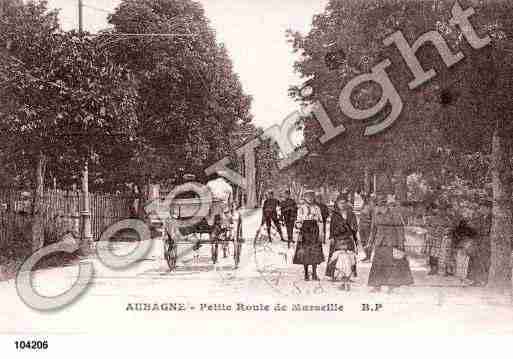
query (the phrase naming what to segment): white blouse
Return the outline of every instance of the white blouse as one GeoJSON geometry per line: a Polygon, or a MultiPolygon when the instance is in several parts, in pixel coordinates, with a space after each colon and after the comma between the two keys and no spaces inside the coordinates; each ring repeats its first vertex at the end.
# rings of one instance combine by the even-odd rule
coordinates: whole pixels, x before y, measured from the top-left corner
{"type": "Polygon", "coordinates": [[[317,205],[313,204],[307,204],[305,203],[300,206],[298,210],[298,215],[296,221],[296,227],[301,227],[302,223],[307,220],[311,220],[319,222],[322,222],[322,217],[320,208],[317,205]]]}

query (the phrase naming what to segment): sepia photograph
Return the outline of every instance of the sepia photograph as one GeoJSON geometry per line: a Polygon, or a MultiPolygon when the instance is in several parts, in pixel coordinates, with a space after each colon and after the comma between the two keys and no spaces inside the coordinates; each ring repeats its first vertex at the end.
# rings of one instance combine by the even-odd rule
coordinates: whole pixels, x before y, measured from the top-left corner
{"type": "MultiPolygon", "coordinates": [[[[446,350],[427,338],[480,337],[503,338],[513,336],[513,0],[0,0],[0,323],[0,352],[62,356],[51,351],[91,343],[83,352],[101,353],[101,340],[118,335],[127,354],[143,345],[128,338],[195,338],[246,336],[257,351],[256,338],[321,337],[330,357],[348,337],[362,338],[367,345],[376,337],[404,335],[421,337],[427,354],[446,350]]],[[[307,356],[321,355],[314,342],[294,342],[293,347],[307,356]]],[[[236,351],[253,351],[239,343],[236,351]]],[[[365,347],[354,348],[366,357],[365,347]]],[[[218,342],[219,352],[229,349],[218,342]]]]}

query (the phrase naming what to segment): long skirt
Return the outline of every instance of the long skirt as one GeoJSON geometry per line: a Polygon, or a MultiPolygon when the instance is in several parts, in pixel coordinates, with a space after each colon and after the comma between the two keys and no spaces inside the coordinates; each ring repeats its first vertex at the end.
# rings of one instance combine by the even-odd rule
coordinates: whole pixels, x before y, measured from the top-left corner
{"type": "Polygon", "coordinates": [[[297,244],[295,254],[293,260],[293,264],[310,265],[317,265],[325,261],[322,244],[319,238],[319,229],[316,221],[310,220],[303,221],[303,223],[300,232],[300,239],[297,244]]]}
{"type": "Polygon", "coordinates": [[[393,256],[393,248],[391,247],[380,246],[376,248],[369,276],[368,285],[373,287],[386,286],[397,286],[410,285],[414,283],[413,278],[407,258],[399,259],[395,259],[393,256]]]}
{"type": "MultiPolygon", "coordinates": [[[[344,243],[350,242],[350,243],[354,242],[351,235],[348,235],[346,236],[335,237],[333,241],[330,245],[328,259],[328,263],[327,263],[325,275],[329,277],[333,278],[335,271],[335,262],[331,261],[332,257],[335,252],[335,251],[339,249],[341,244],[344,243]]],[[[355,246],[350,246],[349,249],[350,250],[354,252],[356,251],[356,248],[352,248],[355,246]]],[[[353,268],[353,271],[356,272],[356,268],[353,268]]],[[[355,265],[352,266],[355,267],[355,265]]]]}

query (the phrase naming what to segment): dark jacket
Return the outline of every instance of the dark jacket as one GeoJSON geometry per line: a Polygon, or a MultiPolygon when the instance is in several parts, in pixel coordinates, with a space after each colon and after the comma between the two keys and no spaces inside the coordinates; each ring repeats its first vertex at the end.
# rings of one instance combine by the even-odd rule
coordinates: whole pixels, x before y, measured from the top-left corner
{"type": "Polygon", "coordinates": [[[263,213],[264,217],[268,217],[277,218],[277,207],[278,207],[280,203],[279,202],[276,198],[270,198],[272,199],[267,199],[264,201],[263,208],[263,213]]]}
{"type": "Polygon", "coordinates": [[[344,209],[346,210],[347,214],[347,218],[346,222],[347,222],[352,232],[355,242],[357,241],[358,223],[358,221],[353,209],[350,205],[347,205],[344,209]]]}
{"type": "MultiPolygon", "coordinates": [[[[335,271],[335,267],[331,261],[333,254],[336,250],[341,249],[344,245],[348,250],[356,252],[356,244],[353,233],[347,220],[343,218],[343,217],[336,206],[335,209],[332,213],[330,228],[330,236],[333,240],[330,245],[329,252],[328,260],[328,264],[326,267],[326,276],[333,277],[335,271]]],[[[356,276],[356,266],[353,266],[353,271],[356,276]]]]}
{"type": "Polygon", "coordinates": [[[349,223],[348,220],[344,219],[342,215],[338,212],[333,212],[331,219],[330,230],[330,238],[334,238],[336,242],[341,241],[345,242],[350,244],[348,249],[354,251],[355,251],[355,246],[354,235],[349,223]]]}
{"type": "Polygon", "coordinates": [[[298,207],[295,201],[291,198],[288,198],[282,202],[281,205],[281,213],[283,217],[283,219],[287,222],[295,222],[297,218],[298,211],[298,207]]]}

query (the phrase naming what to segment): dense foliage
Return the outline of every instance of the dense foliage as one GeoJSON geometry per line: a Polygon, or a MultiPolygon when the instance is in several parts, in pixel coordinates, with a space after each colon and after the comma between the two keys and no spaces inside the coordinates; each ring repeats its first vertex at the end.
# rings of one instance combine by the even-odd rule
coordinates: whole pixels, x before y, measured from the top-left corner
{"type": "MultiPolygon", "coordinates": [[[[511,21],[512,5],[509,1],[459,1],[463,9],[473,6],[475,13],[470,20],[479,37],[489,36],[492,42],[483,49],[472,49],[458,28],[449,22],[455,1],[369,0],[354,2],[331,0],[323,13],[314,16],[311,31],[305,35],[290,30],[289,38],[294,50],[300,57],[294,68],[313,89],[313,95],[304,98],[300,85],[291,87],[290,93],[299,103],[308,104],[320,100],[334,123],[343,123],[348,131],[323,146],[316,140],[322,131],[316,119],[305,117],[305,145],[316,153],[296,165],[295,171],[302,173],[311,168],[304,180],[317,186],[324,184],[350,185],[361,188],[365,172],[382,172],[392,180],[395,192],[406,185],[406,175],[415,174],[425,185],[425,190],[415,193],[426,196],[422,200],[450,202],[458,215],[467,216],[477,202],[494,203],[492,231],[492,283],[507,283],[511,275],[509,259],[513,234],[511,210],[511,151],[513,128],[510,118],[513,111],[511,96],[513,92],[513,30],[511,21]],[[397,121],[384,132],[368,137],[363,135],[366,126],[382,121],[389,111],[385,111],[367,120],[352,120],[345,117],[339,106],[339,95],[346,84],[357,75],[366,72],[385,59],[390,59],[391,65],[386,71],[405,105],[397,121]],[[466,57],[450,69],[445,66],[434,46],[422,46],[416,54],[425,70],[434,69],[438,75],[413,91],[407,86],[413,77],[396,47],[383,45],[383,39],[400,30],[410,45],[423,34],[432,30],[438,31],[454,53],[461,51],[466,57]]],[[[363,109],[373,106],[381,97],[381,88],[376,84],[368,82],[356,89],[351,97],[356,108],[363,109]]]]}
{"type": "Polygon", "coordinates": [[[17,178],[26,184],[34,183],[30,169],[35,167],[41,156],[45,158],[47,177],[58,179],[59,185],[69,185],[77,182],[85,161],[89,161],[101,180],[102,160],[115,152],[128,154],[136,123],[136,112],[137,94],[124,67],[113,62],[108,53],[99,48],[95,39],[85,34],[59,31],[55,12],[47,12],[44,2],[24,5],[10,8],[1,22],[0,46],[6,50],[2,60],[1,72],[3,80],[1,101],[0,126],[7,139],[3,149],[6,165],[17,178]]]}
{"type": "Polygon", "coordinates": [[[33,171],[43,155],[46,166],[45,179],[56,178],[58,187],[79,183],[84,163],[89,162],[91,189],[110,191],[121,188],[127,183],[137,183],[141,189],[147,182],[170,181],[186,172],[201,174],[203,169],[223,157],[234,153],[229,137],[236,125],[252,121],[249,111],[251,98],[244,93],[225,46],[218,43],[201,6],[190,0],[166,1],[127,0],[122,2],[109,19],[114,29],[97,35],[61,31],[56,11],[49,11],[45,1],[6,6],[0,25],[0,47],[3,51],[0,72],[2,87],[0,122],[2,132],[9,135],[1,150],[3,169],[1,174],[7,182],[29,185],[34,184],[33,171]]]}
{"type": "Polygon", "coordinates": [[[192,172],[200,176],[203,169],[225,156],[232,154],[234,149],[230,144],[230,133],[235,130],[237,125],[251,121],[249,110],[251,98],[244,94],[238,77],[234,72],[227,50],[223,44],[218,44],[201,5],[189,0],[158,1],[140,0],[124,0],[109,18],[113,31],[100,36],[106,49],[113,53],[118,63],[129,67],[134,76],[140,98],[137,108],[138,125],[137,134],[141,144],[137,149],[137,155],[129,161],[127,177],[135,179],[139,183],[149,180],[171,179],[183,172],[192,172]],[[124,36],[128,34],[141,34],[141,36],[124,36]],[[160,36],[150,34],[165,34],[160,36]]]}
{"type": "MultiPolygon", "coordinates": [[[[508,112],[510,104],[500,99],[510,93],[505,91],[500,94],[491,91],[490,85],[497,89],[510,88],[509,77],[505,75],[510,67],[500,65],[499,58],[507,62],[506,49],[511,46],[511,41],[506,41],[510,23],[507,19],[509,12],[506,2],[475,6],[476,14],[471,19],[478,34],[491,33],[493,44],[488,49],[474,50],[470,48],[457,28],[449,25],[450,10],[455,1],[420,2],[416,1],[368,1],[350,2],[333,0],[329,2],[325,12],[314,17],[312,30],[306,36],[290,30],[289,38],[294,49],[301,57],[294,67],[314,89],[314,95],[304,98],[295,86],[290,93],[301,103],[321,102],[334,122],[343,122],[347,132],[321,148],[316,139],[321,131],[317,122],[307,118],[305,125],[305,143],[319,153],[322,164],[319,175],[343,181],[352,181],[346,177],[361,178],[365,166],[374,171],[401,172],[405,174],[429,170],[437,176],[441,169],[439,158],[440,149],[455,149],[460,152],[471,153],[490,150],[491,138],[497,116],[508,112]],[[364,128],[371,123],[381,121],[388,111],[368,120],[359,121],[346,118],[340,109],[338,101],[341,90],[353,77],[370,69],[387,57],[393,64],[386,70],[404,102],[404,109],[392,127],[380,134],[369,137],[363,136],[364,128]],[[417,53],[425,70],[435,68],[437,76],[415,90],[409,90],[408,83],[412,76],[395,46],[385,47],[383,39],[396,31],[401,31],[410,44],[424,33],[437,29],[447,41],[453,52],[462,51],[467,58],[453,68],[447,69],[433,46],[423,46],[417,53]],[[347,56],[337,69],[330,68],[326,62],[326,56],[334,47],[342,50],[347,56]],[[500,86],[490,77],[490,60],[503,72],[500,86]]],[[[382,96],[378,85],[368,82],[355,92],[353,100],[357,108],[369,108],[382,96]]],[[[472,3],[461,0],[463,9],[472,3]]]]}

